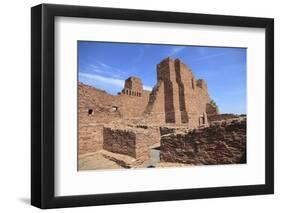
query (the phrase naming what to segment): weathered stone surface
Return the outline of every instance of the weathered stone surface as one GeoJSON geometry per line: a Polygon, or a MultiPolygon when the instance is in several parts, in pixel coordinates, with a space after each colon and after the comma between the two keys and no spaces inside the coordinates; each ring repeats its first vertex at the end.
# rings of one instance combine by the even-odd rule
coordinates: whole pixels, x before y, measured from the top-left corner
{"type": "Polygon", "coordinates": [[[79,156],[84,156],[91,153],[92,158],[97,160],[89,160],[89,156],[85,157],[88,166],[82,165],[81,168],[104,168],[95,164],[104,162],[108,168],[114,167],[131,168],[151,166],[151,162],[155,163],[155,159],[151,159],[151,153],[157,153],[159,162],[159,145],[161,140],[161,165],[187,165],[236,163],[245,161],[246,155],[245,151],[246,143],[246,122],[244,127],[241,120],[237,123],[221,122],[216,121],[239,117],[231,114],[225,115],[219,114],[211,104],[206,82],[202,79],[196,80],[190,68],[177,59],[166,58],[157,65],[157,82],[152,91],[144,91],[142,82],[140,78],[132,76],[125,80],[123,90],[115,96],[94,87],[79,83],[78,88],[79,95],[78,110],[79,121],[78,126],[79,156]]]}
{"type": "Polygon", "coordinates": [[[122,90],[122,94],[130,96],[136,96],[140,97],[143,96],[143,85],[140,78],[136,77],[129,77],[129,78],[125,80],[124,89],[122,90]]]}
{"type": "Polygon", "coordinates": [[[127,128],[119,129],[121,128],[108,127],[104,127],[103,135],[104,141],[103,145],[103,149],[113,152],[121,154],[125,154],[130,156],[136,158],[136,132],[132,131],[132,129],[127,128]]]}
{"type": "Polygon", "coordinates": [[[192,130],[186,133],[173,133],[164,135],[161,137],[160,156],[162,162],[169,162],[182,163],[194,165],[212,165],[225,164],[246,163],[246,118],[240,118],[227,121],[217,122],[213,123],[210,127],[192,130]]]}
{"type": "Polygon", "coordinates": [[[239,118],[240,116],[241,115],[233,114],[211,114],[213,115],[209,115],[208,118],[209,122],[221,121],[230,119],[239,118]]]}
{"type": "Polygon", "coordinates": [[[122,93],[119,95],[113,95],[109,94],[102,90],[80,83],[78,87],[79,93],[79,123],[94,123],[107,124],[113,121],[121,121],[125,119],[131,119],[140,118],[142,115],[149,97],[150,92],[143,90],[141,96],[126,95],[122,93]]]}
{"type": "Polygon", "coordinates": [[[79,143],[79,154],[89,153],[91,152],[95,152],[102,149],[103,143],[103,125],[98,124],[98,125],[93,124],[91,125],[82,125],[82,123],[80,127],[79,125],[78,137],[79,143]]]}
{"type": "Polygon", "coordinates": [[[79,95],[79,123],[96,123],[107,124],[113,121],[118,121],[138,119],[140,123],[157,124],[171,123],[178,124],[186,123],[189,128],[196,128],[203,125],[208,125],[206,110],[207,105],[210,101],[207,88],[206,82],[200,79],[196,80],[192,73],[191,69],[189,68],[178,59],[174,60],[170,58],[166,58],[157,65],[157,82],[152,91],[148,91],[144,90],[141,80],[137,77],[129,77],[124,83],[124,89],[117,95],[111,95],[102,90],[80,83],[78,87],[79,95]]]}
{"type": "Polygon", "coordinates": [[[189,128],[196,128],[200,126],[207,126],[208,124],[206,109],[206,105],[210,102],[206,83],[204,80],[200,79],[196,81],[191,69],[184,64],[178,59],[174,60],[170,58],[166,58],[157,65],[157,83],[150,95],[149,100],[144,113],[147,121],[155,123],[172,123],[177,124],[186,123],[189,128]]]}
{"type": "Polygon", "coordinates": [[[103,132],[103,149],[113,152],[130,156],[135,158],[142,162],[149,159],[149,146],[159,142],[160,138],[159,128],[151,127],[147,127],[143,128],[124,126],[125,127],[117,126],[105,126],[103,132]]]}
{"type": "Polygon", "coordinates": [[[182,126],[161,126],[160,129],[160,135],[162,136],[168,134],[180,132],[187,132],[188,130],[189,129],[185,126],[186,127],[182,126]]]}

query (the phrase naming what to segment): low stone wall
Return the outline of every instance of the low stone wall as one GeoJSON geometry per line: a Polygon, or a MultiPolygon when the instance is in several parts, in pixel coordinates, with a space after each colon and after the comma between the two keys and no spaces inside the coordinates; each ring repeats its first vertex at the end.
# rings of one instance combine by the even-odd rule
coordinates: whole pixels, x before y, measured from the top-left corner
{"type": "Polygon", "coordinates": [[[183,132],[181,133],[188,131],[187,127],[185,126],[186,127],[176,126],[161,126],[160,129],[160,135],[162,136],[168,134],[180,132],[183,132]]]}
{"type": "Polygon", "coordinates": [[[166,134],[161,137],[160,156],[161,162],[170,162],[183,163],[193,165],[212,165],[227,164],[246,163],[246,118],[240,118],[236,119],[218,122],[215,122],[208,127],[199,129],[191,130],[188,132],[166,134]]]}
{"type": "Polygon", "coordinates": [[[103,125],[81,125],[80,124],[78,133],[79,143],[79,154],[94,152],[101,150],[103,146],[103,125]]]}
{"type": "Polygon", "coordinates": [[[103,145],[103,149],[112,152],[127,155],[135,158],[141,161],[143,161],[149,159],[149,151],[148,147],[150,143],[151,138],[150,137],[149,132],[140,128],[127,127],[123,127],[117,126],[119,127],[107,126],[109,127],[104,127],[103,136],[104,140],[103,145]]]}
{"type": "Polygon", "coordinates": [[[239,115],[235,114],[213,114],[215,115],[210,115],[208,116],[208,120],[209,122],[220,121],[226,120],[230,119],[239,118],[239,115]]]}
{"type": "Polygon", "coordinates": [[[145,141],[147,146],[152,146],[158,143],[159,145],[160,143],[161,136],[160,134],[160,130],[159,126],[147,125],[136,125],[136,128],[140,128],[146,131],[145,135],[149,137],[149,138],[150,139],[145,141]]]}
{"type": "Polygon", "coordinates": [[[133,131],[128,131],[128,129],[117,129],[113,127],[104,127],[104,133],[103,131],[104,136],[104,140],[103,147],[104,149],[109,151],[121,154],[130,155],[128,156],[136,157],[136,148],[135,150],[136,142],[136,135],[133,131]]]}

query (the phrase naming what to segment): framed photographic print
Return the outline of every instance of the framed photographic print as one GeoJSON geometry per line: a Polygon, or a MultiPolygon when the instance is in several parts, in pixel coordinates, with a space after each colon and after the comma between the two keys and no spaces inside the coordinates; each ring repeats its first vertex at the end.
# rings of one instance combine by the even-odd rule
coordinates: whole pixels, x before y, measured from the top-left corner
{"type": "Polygon", "coordinates": [[[32,109],[31,204],[41,208],[51,208],[98,205],[161,201],[267,194],[273,194],[274,187],[274,20],[269,18],[246,17],[155,11],[43,4],[31,8],[31,18],[32,60],[31,67],[32,109]]]}

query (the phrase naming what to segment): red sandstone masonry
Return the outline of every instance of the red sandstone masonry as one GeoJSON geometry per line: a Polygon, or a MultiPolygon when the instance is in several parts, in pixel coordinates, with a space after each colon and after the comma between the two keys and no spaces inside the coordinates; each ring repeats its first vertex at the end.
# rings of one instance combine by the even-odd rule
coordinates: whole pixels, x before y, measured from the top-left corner
{"type": "Polygon", "coordinates": [[[165,123],[165,116],[164,97],[164,84],[162,80],[159,80],[153,89],[149,97],[149,100],[143,115],[146,122],[149,123],[165,123]]]}
{"type": "Polygon", "coordinates": [[[131,96],[122,94],[114,96],[109,94],[102,90],[97,89],[93,87],[80,83],[79,84],[79,119],[79,123],[96,123],[107,124],[113,121],[120,121],[125,118],[140,118],[142,115],[148,102],[150,92],[142,89],[141,96],[131,96]],[[93,111],[89,117],[89,110],[93,111]]]}
{"type": "Polygon", "coordinates": [[[161,137],[160,156],[162,162],[167,162],[182,163],[194,165],[210,165],[229,164],[246,163],[246,118],[237,119],[226,121],[213,123],[210,127],[192,130],[186,133],[173,133],[164,135],[161,137]]]}
{"type": "Polygon", "coordinates": [[[157,84],[150,95],[149,101],[144,114],[148,117],[147,115],[151,115],[150,121],[161,123],[163,119],[159,119],[158,115],[162,115],[164,118],[164,123],[173,123],[178,124],[183,123],[187,123],[189,128],[196,128],[203,125],[207,126],[208,122],[206,110],[206,105],[210,102],[206,82],[200,79],[196,81],[195,77],[194,77],[190,68],[189,68],[178,59],[174,60],[170,58],[166,58],[157,65],[157,84]]]}
{"type": "Polygon", "coordinates": [[[79,127],[78,137],[79,143],[79,154],[94,152],[101,150],[103,145],[103,125],[83,125],[79,127]]]}
{"type": "Polygon", "coordinates": [[[104,127],[103,136],[104,140],[103,145],[103,149],[116,153],[127,155],[135,158],[141,162],[149,159],[149,146],[155,143],[159,142],[160,136],[159,130],[155,128],[149,128],[149,129],[141,127],[137,128],[133,127],[120,127],[108,126],[104,127]]]}
{"type": "Polygon", "coordinates": [[[127,129],[120,129],[112,127],[104,127],[103,135],[104,141],[103,145],[103,149],[113,152],[121,154],[129,155],[130,156],[136,158],[137,154],[136,153],[136,145],[137,147],[136,140],[136,133],[127,129]]]}
{"type": "Polygon", "coordinates": [[[103,144],[105,134],[107,138],[107,142],[109,141],[107,133],[103,134],[103,129],[94,125],[98,124],[102,125],[121,124],[135,124],[136,130],[143,127],[136,127],[137,124],[148,127],[141,134],[134,130],[130,133],[122,133],[122,127],[118,130],[111,130],[118,135],[120,133],[116,140],[120,142],[120,147],[124,147],[128,144],[128,148],[122,150],[118,148],[118,144],[113,146],[122,153],[128,151],[130,155],[138,156],[137,153],[141,146],[137,146],[143,136],[146,146],[149,146],[156,141],[160,142],[160,133],[159,127],[166,124],[179,125],[184,125],[184,128],[195,128],[208,125],[207,112],[206,106],[210,101],[206,84],[204,80],[196,80],[192,73],[191,69],[177,59],[166,58],[157,65],[157,82],[152,92],[143,90],[143,85],[140,78],[136,77],[129,77],[124,83],[124,89],[117,95],[112,95],[102,90],[80,83],[78,84],[79,100],[78,112],[79,118],[79,153],[84,153],[96,151],[100,149],[104,146],[110,149],[110,143],[103,144]],[[128,141],[123,144],[118,138],[128,137],[128,141]],[[134,140],[132,135],[136,136],[134,140]]]}
{"type": "MultiPolygon", "coordinates": [[[[148,130],[140,128],[124,127],[104,127],[103,136],[104,140],[103,145],[103,149],[107,150],[111,152],[127,155],[135,158],[140,161],[144,161],[149,159],[149,146],[152,145],[152,138],[151,136],[155,135],[155,131],[154,133],[148,130]]],[[[157,140],[153,143],[158,142],[157,140]]]]}
{"type": "Polygon", "coordinates": [[[239,118],[240,116],[236,114],[216,114],[208,116],[208,118],[209,122],[213,122],[226,120],[230,119],[239,118]]]}
{"type": "Polygon", "coordinates": [[[120,94],[116,96],[108,94],[104,91],[79,83],[79,122],[84,123],[111,123],[111,121],[118,121],[125,119],[138,118],[147,123],[156,123],[160,124],[167,123],[173,123],[178,124],[183,123],[187,123],[189,128],[196,128],[202,125],[208,125],[208,121],[206,113],[206,108],[210,100],[207,89],[207,86],[204,80],[196,80],[189,68],[178,59],[174,60],[170,58],[166,58],[157,65],[157,83],[152,92],[143,90],[141,79],[134,77],[129,77],[124,84],[124,88],[120,94]],[[90,111],[92,111],[92,116],[88,117],[90,111]]]}

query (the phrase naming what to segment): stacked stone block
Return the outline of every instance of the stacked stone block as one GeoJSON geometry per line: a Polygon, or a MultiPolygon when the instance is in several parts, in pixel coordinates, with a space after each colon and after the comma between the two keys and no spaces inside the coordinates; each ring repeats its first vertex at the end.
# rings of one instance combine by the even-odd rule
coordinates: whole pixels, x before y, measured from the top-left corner
{"type": "Polygon", "coordinates": [[[144,114],[150,114],[156,121],[157,119],[156,114],[163,114],[165,123],[184,124],[184,123],[190,128],[195,128],[208,125],[208,121],[206,111],[206,106],[210,101],[206,83],[203,79],[196,80],[190,68],[185,65],[178,59],[174,60],[170,58],[166,58],[157,65],[157,84],[150,95],[150,98],[144,114]],[[158,106],[162,104],[164,106],[162,109],[158,106]],[[158,105],[157,108],[153,105],[158,105]]]}
{"type": "Polygon", "coordinates": [[[94,152],[101,150],[103,146],[103,125],[81,125],[79,128],[78,134],[79,146],[79,154],[83,154],[87,153],[94,152]]]}
{"type": "Polygon", "coordinates": [[[188,132],[174,132],[161,136],[160,157],[162,162],[166,162],[181,163],[193,165],[208,165],[233,164],[246,163],[246,118],[240,118],[231,120],[218,122],[213,123],[210,127],[192,130],[188,132]]]}
{"type": "Polygon", "coordinates": [[[149,132],[144,130],[140,128],[130,128],[126,127],[122,128],[118,127],[104,127],[103,136],[104,140],[103,145],[103,149],[112,152],[127,155],[142,161],[149,159],[149,151],[148,147],[150,143],[151,139],[149,132]]]}
{"type": "Polygon", "coordinates": [[[122,89],[122,94],[130,96],[134,96],[141,97],[143,92],[143,85],[140,78],[132,76],[125,80],[124,87],[123,91],[122,89]]]}
{"type": "Polygon", "coordinates": [[[185,65],[178,59],[174,60],[170,58],[166,58],[157,65],[157,82],[152,91],[143,90],[143,85],[141,79],[137,77],[129,77],[125,81],[123,90],[117,95],[112,95],[102,90],[80,83],[78,84],[79,100],[78,112],[79,120],[79,154],[98,151],[102,148],[114,152],[131,156],[138,159],[143,155],[146,159],[148,155],[148,147],[160,141],[160,132],[159,127],[165,125],[184,126],[177,128],[170,127],[177,132],[180,128],[197,128],[203,126],[208,126],[208,113],[212,111],[208,106],[210,99],[208,93],[206,82],[203,80],[196,80],[190,68],[185,65]],[[124,127],[122,125],[134,124],[136,126],[130,128],[124,127]],[[116,124],[114,128],[110,124],[116,124]],[[104,125],[108,126],[103,128],[104,125]]]}

